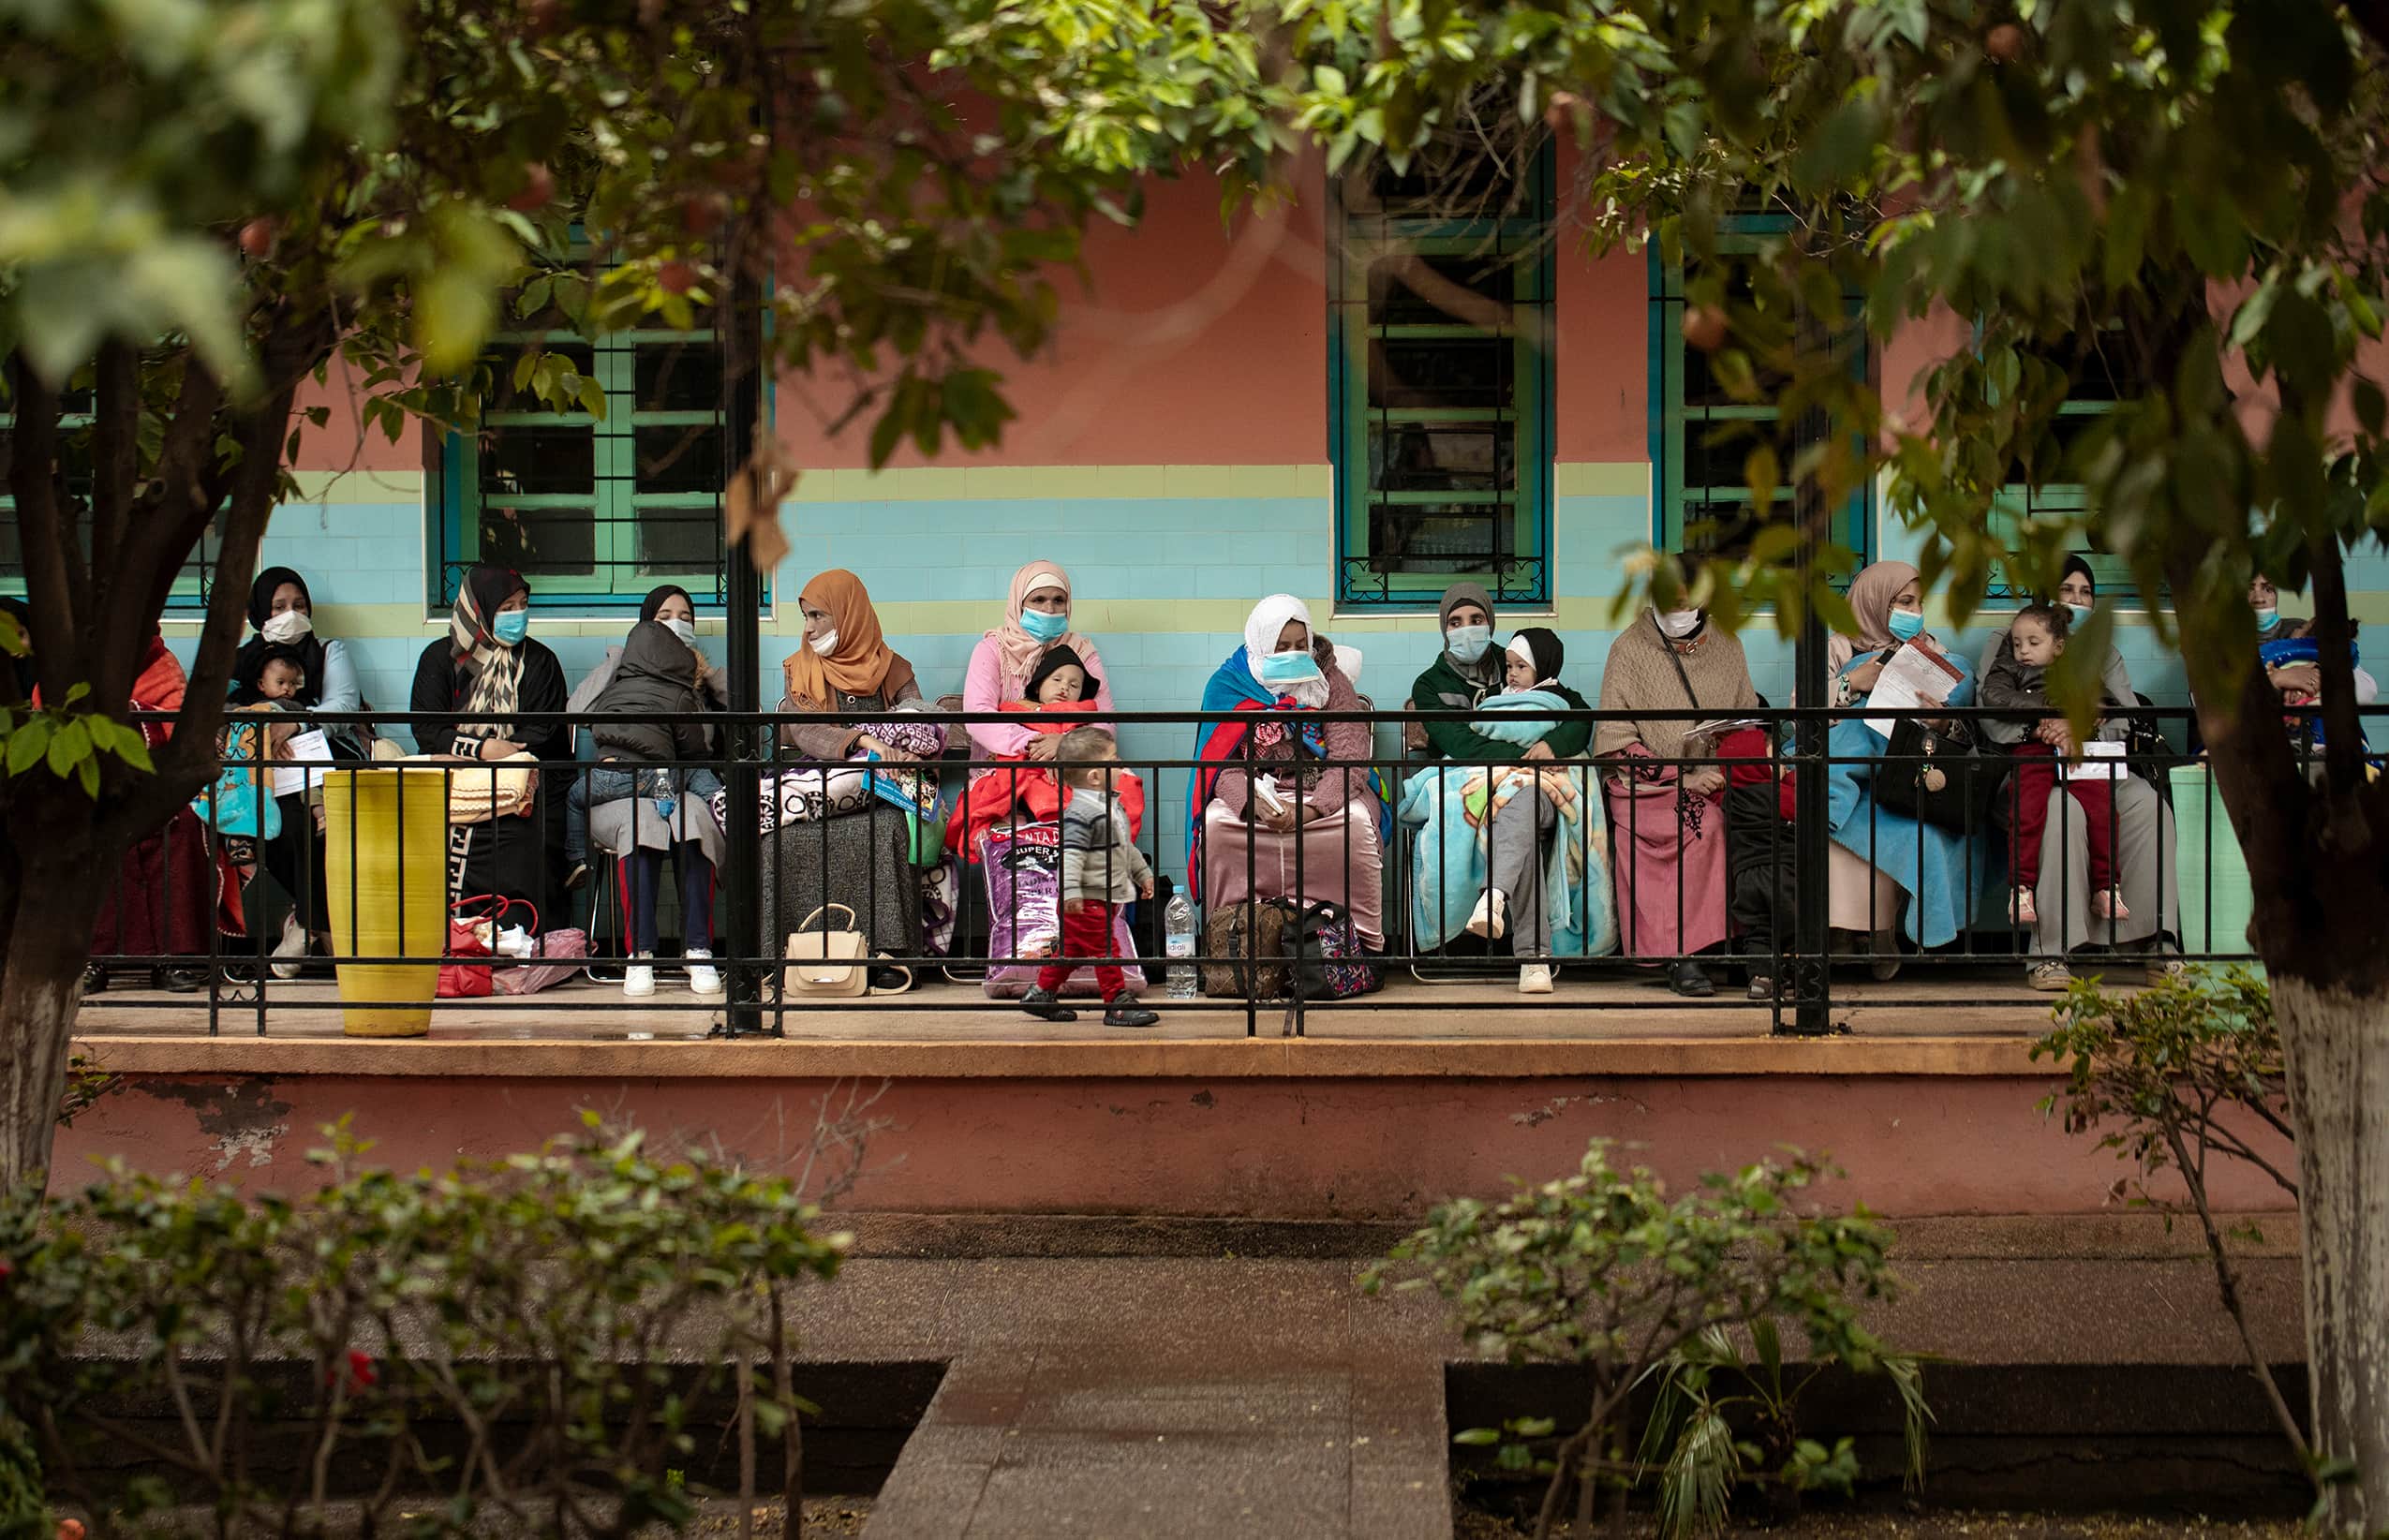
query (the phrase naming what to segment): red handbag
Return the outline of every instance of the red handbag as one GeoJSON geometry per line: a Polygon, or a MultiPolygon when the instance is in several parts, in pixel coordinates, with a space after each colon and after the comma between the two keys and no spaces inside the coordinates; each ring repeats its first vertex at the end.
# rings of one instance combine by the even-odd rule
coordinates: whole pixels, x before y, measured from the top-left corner
{"type": "Polygon", "coordinates": [[[468,960],[494,956],[493,941],[500,920],[512,905],[499,896],[489,895],[459,899],[453,905],[449,925],[448,953],[451,960],[442,963],[438,979],[436,996],[442,999],[480,998],[493,994],[493,969],[486,963],[468,960]],[[468,912],[467,906],[496,906],[483,912],[468,912]]]}

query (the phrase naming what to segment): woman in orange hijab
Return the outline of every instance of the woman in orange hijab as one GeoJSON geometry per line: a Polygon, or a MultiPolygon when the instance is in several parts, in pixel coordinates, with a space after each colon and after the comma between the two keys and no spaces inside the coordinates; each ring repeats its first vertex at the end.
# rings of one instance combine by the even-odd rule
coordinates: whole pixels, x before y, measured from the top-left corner
{"type": "MultiPolygon", "coordinates": [[[[833,569],[808,581],[797,601],[805,623],[804,644],[783,661],[786,693],[780,708],[785,711],[881,711],[896,709],[923,698],[911,665],[886,644],[881,624],[861,579],[846,570],[833,569]]],[[[883,760],[917,757],[877,740],[859,727],[789,725],[781,729],[781,741],[804,758],[829,761],[848,759],[865,751],[877,752],[883,760]]]]}
{"type": "MultiPolygon", "coordinates": [[[[765,837],[764,885],[765,933],[775,953],[784,952],[787,935],[825,904],[850,907],[873,951],[898,962],[927,963],[930,950],[925,929],[922,874],[913,865],[916,826],[904,809],[874,793],[851,802],[830,791],[849,778],[819,767],[868,757],[892,767],[937,758],[944,731],[934,719],[914,716],[924,699],[912,666],[889,646],[861,579],[844,570],[824,571],[805,584],[796,601],[805,623],[804,644],[784,661],[783,712],[837,712],[847,718],[840,723],[782,723],[779,763],[793,772],[779,778],[801,789],[797,799],[820,804],[809,816],[784,815],[786,785],[766,792],[776,831],[765,837]],[[818,786],[821,795],[808,800],[803,788],[818,786]],[[797,770],[792,762],[815,762],[816,768],[797,770]]],[[[910,982],[905,969],[874,967],[871,980],[876,989],[902,988],[910,982]]],[[[932,918],[950,927],[951,906],[932,918]]],[[[934,786],[927,776],[911,777],[916,784],[934,786]]]]}

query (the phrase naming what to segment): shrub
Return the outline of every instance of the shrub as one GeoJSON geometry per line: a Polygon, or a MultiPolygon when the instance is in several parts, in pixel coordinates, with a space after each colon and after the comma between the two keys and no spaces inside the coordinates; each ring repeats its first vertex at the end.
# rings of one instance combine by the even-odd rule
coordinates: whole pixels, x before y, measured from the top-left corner
{"type": "Polygon", "coordinates": [[[2209,1197],[2209,1172],[2217,1160],[2240,1163],[2265,1175],[2294,1203],[2300,1194],[2293,1165],[2286,1170],[2265,1133],[2294,1143],[2282,1046],[2265,979],[2247,967],[2192,968],[2133,992],[2109,993],[2091,979],[2076,980],[2054,1010],[2055,1029],[2035,1044],[2031,1056],[2059,1060],[2067,1081],[2040,1103],[2044,1115],[2060,1111],[2068,1133],[2093,1134],[2129,1168],[2114,1191],[2129,1204],[2163,1212],[2169,1226],[2180,1204],[2160,1177],[2173,1173],[2199,1222],[2222,1302],[2236,1325],[2249,1368],[2263,1388],[2279,1429],[2302,1460],[2314,1467],[2306,1441],[2253,1337],[2225,1236],[2209,1197]]]}
{"type": "Polygon", "coordinates": [[[364,1163],[368,1147],[334,1129],[326,1187],[300,1200],[169,1183],[111,1167],[107,1179],[62,1201],[20,1196],[0,1214],[0,1413],[32,1429],[54,1489],[92,1512],[99,1533],[151,1530],[204,1509],[217,1533],[627,1535],[651,1523],[677,1531],[693,1518],[696,1499],[680,1473],[699,1448],[698,1403],[710,1390],[735,1399],[743,1470],[752,1472],[755,1434],[781,1439],[792,1497],[798,1456],[785,1290],[836,1273],[844,1238],[813,1234],[815,1212],[790,1183],[705,1157],[654,1159],[640,1134],[606,1135],[590,1114],[584,1133],[530,1155],[408,1175],[364,1163]]]}
{"type": "Polygon", "coordinates": [[[1807,1364],[1896,1371],[1910,1411],[1911,1463],[1921,1464],[1923,1411],[1916,1363],[1894,1355],[1858,1321],[1859,1302],[1891,1297],[1897,1285],[1885,1262],[1892,1233],[1861,1208],[1847,1215],[1803,1213],[1797,1207],[1810,1188],[1839,1172],[1803,1154],[1701,1177],[1698,1192],[1674,1199],[1648,1168],[1613,1169],[1608,1141],[1594,1141],[1574,1176],[1520,1190],[1498,1205],[1467,1198],[1446,1203],[1366,1281],[1373,1288],[1398,1272],[1403,1288],[1432,1288],[1449,1303],[1455,1323],[1487,1356],[1583,1365],[1592,1387],[1585,1423],[1544,1454],[1534,1446],[1558,1431],[1547,1422],[1462,1432],[1461,1443],[1501,1444],[1504,1466],[1550,1474],[1535,1533],[1548,1537],[1573,1491],[1577,1534],[1589,1534],[1600,1489],[1610,1488],[1621,1504],[1644,1478],[1660,1478],[1663,1519],[1670,1534],[1721,1522],[1729,1491],[1738,1483],[1771,1482],[1794,1490],[1847,1485],[1856,1470],[1847,1441],[1833,1450],[1793,1436],[1738,1437],[1727,1414],[1759,1398],[1786,1429],[1803,1375],[1787,1381],[1775,1334],[1787,1324],[1805,1340],[1807,1364]],[[1658,1406],[1639,1437],[1626,1426],[1629,1399],[1654,1374],[1663,1382],[1658,1406]],[[1738,1342],[1753,1341],[1758,1368],[1744,1366],[1738,1342]],[[1746,1388],[1736,1396],[1729,1378],[1738,1371],[1746,1388]]]}

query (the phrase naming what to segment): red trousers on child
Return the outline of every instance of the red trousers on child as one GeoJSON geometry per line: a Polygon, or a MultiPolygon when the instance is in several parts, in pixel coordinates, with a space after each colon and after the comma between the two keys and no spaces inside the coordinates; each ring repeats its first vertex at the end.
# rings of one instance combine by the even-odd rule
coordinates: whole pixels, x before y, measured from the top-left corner
{"type": "MultiPolygon", "coordinates": [[[[2009,750],[2015,760],[2012,786],[2000,796],[2014,816],[2011,857],[2011,885],[2025,888],[2037,887],[2050,793],[2056,783],[2057,766],[2051,745],[2030,739],[2009,750]]],[[[2067,792],[2082,809],[2087,833],[2089,885],[2094,894],[2114,886],[2114,826],[2113,781],[2105,779],[2075,779],[2066,782],[2067,792]]]]}
{"type": "MultiPolygon", "coordinates": [[[[1108,958],[1112,952],[1114,917],[1118,907],[1107,902],[1086,901],[1074,910],[1065,904],[1061,917],[1061,951],[1060,959],[1044,965],[1037,975],[1036,988],[1056,995],[1076,970],[1072,958],[1108,958]]],[[[1107,1004],[1124,991],[1124,972],[1115,960],[1093,966],[1102,998],[1107,1004]]]]}

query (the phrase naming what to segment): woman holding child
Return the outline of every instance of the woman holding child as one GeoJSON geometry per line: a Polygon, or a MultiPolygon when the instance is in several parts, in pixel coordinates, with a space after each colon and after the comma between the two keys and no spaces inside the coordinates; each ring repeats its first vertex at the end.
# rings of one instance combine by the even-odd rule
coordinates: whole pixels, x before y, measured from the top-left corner
{"type": "Polygon", "coordinates": [[[1468,708],[1480,713],[1475,721],[1429,723],[1429,741],[1454,765],[1420,770],[1406,784],[1400,816],[1417,831],[1412,858],[1413,927],[1421,949],[1437,947],[1462,931],[1493,940],[1507,937],[1521,964],[1520,992],[1547,994],[1553,987],[1550,957],[1605,953],[1616,945],[1610,893],[1607,831],[1581,761],[1592,738],[1590,719],[1560,714],[1588,712],[1584,699],[1559,680],[1565,656],[1558,635],[1544,627],[1521,629],[1504,648],[1491,644],[1491,603],[1480,585],[1466,582],[1447,591],[1441,608],[1444,649],[1414,687],[1413,702],[1425,709],[1468,708]]]}
{"type": "MultiPolygon", "coordinates": [[[[1082,725],[1105,726],[1113,703],[1100,654],[1093,643],[1070,626],[1071,585],[1059,564],[1039,560],[1025,565],[1014,574],[1004,622],[985,634],[972,652],[962,697],[966,712],[1002,712],[1014,720],[969,723],[973,759],[1011,763],[974,770],[947,826],[946,848],[963,864],[978,862],[980,837],[991,826],[1016,815],[1037,822],[1060,820],[1067,797],[1050,768],[1062,735],[1082,725]]],[[[1114,780],[1132,829],[1141,830],[1144,798],[1138,777],[1120,770],[1114,780]]]]}
{"type": "MultiPolygon", "coordinates": [[[[1982,655],[1983,704],[2019,710],[2018,718],[1985,721],[1984,737],[2019,758],[2014,779],[1998,796],[1998,818],[2011,827],[2011,917],[2034,931],[2027,980],[2034,988],[2060,991],[2072,978],[2064,958],[2094,942],[2141,951],[2154,939],[2153,974],[2179,969],[2176,838],[2172,811],[2149,783],[2136,775],[2118,780],[2057,782],[2055,763],[2079,757],[2066,716],[2049,703],[2044,671],[2097,605],[2095,581],[2087,562],[2076,555],[2067,561],[2056,604],[2030,605],[1993,640],[1982,655]]],[[[2138,702],[2121,654],[2111,644],[2100,672],[2102,704],[2127,706],[2138,702]]],[[[2104,718],[2095,731],[2099,740],[2120,741],[2128,731],[2123,718],[2104,718]]]]}
{"type": "Polygon", "coordinates": [[[1261,600],[1247,618],[1242,644],[1218,666],[1203,692],[1202,711],[1235,715],[1198,726],[1188,837],[1190,890],[1212,911],[1255,896],[1334,902],[1346,910],[1367,950],[1383,950],[1381,853],[1386,808],[1372,777],[1372,733],[1366,721],[1310,721],[1312,713],[1358,713],[1358,689],[1336,665],[1332,646],[1313,629],[1307,606],[1289,594],[1261,600]]]}

